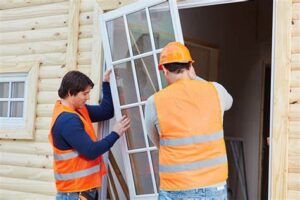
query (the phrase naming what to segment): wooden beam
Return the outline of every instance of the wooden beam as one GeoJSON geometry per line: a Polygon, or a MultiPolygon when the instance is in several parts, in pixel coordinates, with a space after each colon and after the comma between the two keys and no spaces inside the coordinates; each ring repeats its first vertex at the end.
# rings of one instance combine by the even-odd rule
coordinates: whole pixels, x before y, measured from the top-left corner
{"type": "Polygon", "coordinates": [[[52,181],[50,182],[33,180],[23,179],[13,178],[1,177],[0,186],[1,189],[13,190],[22,192],[26,192],[31,193],[29,192],[36,193],[37,191],[41,194],[50,195],[55,195],[56,191],[55,186],[52,181]]]}
{"type": "Polygon", "coordinates": [[[59,40],[57,41],[47,41],[33,42],[27,43],[9,44],[1,45],[1,49],[5,49],[5,51],[1,51],[0,54],[2,56],[24,55],[40,54],[51,53],[65,53],[66,51],[67,40],[59,40]]]}
{"type": "Polygon", "coordinates": [[[0,42],[0,44],[18,44],[22,43],[39,42],[51,41],[62,40],[66,40],[67,38],[67,27],[61,27],[59,28],[51,28],[40,30],[19,31],[17,32],[9,32],[1,33],[0,42]]]}
{"type": "Polygon", "coordinates": [[[66,14],[68,11],[68,2],[60,2],[58,3],[48,4],[30,7],[24,7],[12,9],[2,10],[0,10],[0,20],[3,21],[14,20],[30,18],[41,17],[51,16],[55,15],[66,14]]]}
{"type": "Polygon", "coordinates": [[[111,165],[120,184],[126,198],[129,199],[130,199],[129,196],[129,190],[125,180],[124,177],[123,177],[121,172],[113,155],[112,151],[109,151],[109,159],[110,165],[111,165]]]}
{"type": "Polygon", "coordinates": [[[0,195],[2,200],[6,200],[23,199],[28,199],[26,198],[30,197],[30,199],[36,199],[49,200],[53,200],[53,195],[49,195],[37,194],[35,191],[34,193],[22,192],[12,190],[8,190],[0,188],[0,195]]]}
{"type": "Polygon", "coordinates": [[[97,0],[98,3],[100,7],[103,11],[112,10],[126,5],[137,1],[138,0],[97,0]]]}
{"type": "Polygon", "coordinates": [[[27,62],[33,62],[40,61],[42,66],[53,65],[63,65],[65,64],[65,60],[66,54],[64,53],[49,53],[45,54],[36,54],[28,55],[10,56],[0,56],[0,65],[7,65],[14,66],[18,64],[18,63],[27,62]]]}
{"type": "Polygon", "coordinates": [[[14,8],[18,8],[31,6],[35,6],[39,5],[55,3],[60,2],[66,1],[64,0],[31,0],[1,0],[0,3],[0,10],[10,9],[14,8]]]}
{"type": "Polygon", "coordinates": [[[50,16],[46,17],[32,18],[10,21],[1,21],[0,31],[1,33],[6,32],[26,31],[31,30],[46,29],[63,27],[67,27],[68,21],[68,17],[67,13],[62,15],[50,16]]]}
{"type": "Polygon", "coordinates": [[[67,50],[66,61],[67,71],[74,70],[77,68],[77,63],[78,45],[79,25],[79,18],[80,4],[80,0],[73,0],[68,3],[70,3],[69,8],[69,12],[68,35],[68,43],[67,50]]]}
{"type": "Polygon", "coordinates": [[[98,104],[99,99],[102,85],[101,83],[102,81],[102,58],[103,60],[102,51],[101,36],[99,24],[99,14],[103,12],[99,9],[98,3],[94,2],[93,25],[93,31],[92,46],[92,50],[91,55],[92,53],[91,62],[91,72],[90,76],[91,80],[95,83],[93,90],[91,92],[90,96],[90,100],[92,104],[98,104]]]}
{"type": "Polygon", "coordinates": [[[271,191],[270,195],[271,199],[286,199],[287,195],[287,174],[288,144],[288,124],[289,96],[289,87],[290,89],[289,81],[291,65],[291,41],[292,7],[292,0],[276,0],[273,12],[275,12],[275,29],[273,34],[275,34],[275,42],[273,45],[275,48],[275,55],[273,55],[275,59],[273,65],[274,69],[273,79],[274,77],[273,109],[272,107],[273,113],[272,125],[271,129],[272,131],[271,152],[271,191]]]}
{"type": "Polygon", "coordinates": [[[34,180],[45,181],[54,181],[53,171],[52,169],[40,168],[23,167],[19,166],[4,165],[0,165],[0,176],[2,177],[6,177],[24,179],[34,180]]]}
{"type": "Polygon", "coordinates": [[[119,199],[118,194],[115,183],[114,182],[113,175],[112,177],[112,172],[109,166],[108,170],[108,174],[109,184],[110,185],[115,198],[115,199],[119,199]]]}
{"type": "MultiPolygon", "coordinates": [[[[42,168],[46,168],[51,169],[53,166],[53,158],[52,154],[50,155],[44,155],[28,154],[12,153],[4,152],[0,152],[0,163],[3,165],[8,165],[25,167],[42,168]]],[[[2,180],[0,181],[1,183],[2,181],[2,180]]]]}

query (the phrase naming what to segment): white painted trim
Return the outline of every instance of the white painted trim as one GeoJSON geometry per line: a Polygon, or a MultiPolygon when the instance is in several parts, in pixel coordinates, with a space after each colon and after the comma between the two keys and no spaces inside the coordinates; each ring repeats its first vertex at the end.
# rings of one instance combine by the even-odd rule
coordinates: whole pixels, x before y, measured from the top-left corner
{"type": "Polygon", "coordinates": [[[106,21],[112,20],[118,18],[118,17],[122,17],[124,13],[128,14],[133,13],[140,10],[147,8],[145,7],[149,7],[168,1],[166,0],[152,0],[150,1],[140,0],[132,4],[125,6],[122,7],[109,12],[102,15],[103,20],[106,21]]]}
{"type": "Polygon", "coordinates": [[[180,0],[177,2],[178,8],[179,9],[185,9],[189,8],[200,7],[213,5],[226,4],[242,2],[247,1],[249,0],[180,0]]]}
{"type": "MultiPolygon", "coordinates": [[[[277,5],[277,1],[274,0],[273,3],[272,22],[272,40],[271,49],[272,47],[271,56],[271,83],[270,102],[270,119],[269,126],[270,136],[269,134],[270,139],[268,140],[272,141],[273,125],[273,120],[274,96],[274,89],[275,69],[275,49],[276,39],[275,35],[276,25],[276,14],[277,8],[276,10],[277,5]]],[[[268,170],[268,200],[271,200],[272,178],[272,142],[270,142],[269,145],[269,163],[268,170]]]]}
{"type": "Polygon", "coordinates": [[[0,82],[7,82],[9,83],[9,87],[8,92],[9,94],[8,98],[0,98],[0,101],[7,101],[8,103],[8,116],[6,117],[0,117],[0,129],[5,129],[20,128],[24,127],[25,123],[25,117],[27,112],[26,107],[25,109],[28,100],[27,99],[27,91],[28,83],[27,78],[28,80],[28,75],[24,73],[10,73],[8,74],[0,74],[0,78],[1,78],[0,82]],[[10,103],[15,101],[21,101],[23,102],[23,106],[22,117],[9,117],[11,109],[10,103]],[[13,82],[24,82],[24,89],[23,87],[24,93],[24,97],[22,98],[12,98],[11,95],[12,90],[12,86],[11,86],[13,82]]]}
{"type": "Polygon", "coordinates": [[[10,127],[0,128],[0,138],[13,139],[32,139],[35,131],[36,107],[37,98],[38,76],[39,69],[40,63],[38,62],[24,62],[13,66],[9,65],[1,67],[1,74],[9,74],[9,76],[16,74],[25,74],[27,75],[24,94],[25,94],[24,99],[25,97],[24,107],[25,111],[24,112],[24,124],[21,128],[16,126],[10,127]],[[28,94],[29,88],[30,86],[30,95],[28,94]]]}

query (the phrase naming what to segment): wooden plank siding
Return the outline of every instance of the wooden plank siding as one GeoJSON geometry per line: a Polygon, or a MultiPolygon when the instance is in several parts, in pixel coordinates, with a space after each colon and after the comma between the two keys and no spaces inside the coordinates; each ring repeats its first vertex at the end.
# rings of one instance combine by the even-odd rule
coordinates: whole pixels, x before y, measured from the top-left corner
{"type": "Polygon", "coordinates": [[[47,139],[51,114],[54,101],[57,99],[57,88],[61,78],[64,75],[66,66],[66,56],[68,41],[68,25],[70,20],[68,19],[69,7],[69,2],[60,0],[44,0],[40,2],[34,1],[27,3],[24,1],[14,1],[7,4],[1,1],[0,19],[2,24],[0,28],[0,48],[4,50],[0,52],[0,73],[1,71],[1,65],[5,64],[13,66],[23,62],[30,61],[40,62],[39,79],[37,86],[38,91],[36,109],[35,132],[33,140],[0,140],[0,192],[1,198],[5,199],[26,198],[30,197],[34,199],[53,199],[56,192],[53,175],[52,164],[52,152],[51,147],[47,139]]]}
{"type": "Polygon", "coordinates": [[[287,184],[287,199],[295,200],[300,198],[300,1],[293,0],[292,5],[292,10],[291,31],[291,65],[289,103],[289,113],[288,118],[289,122],[288,141],[288,161],[287,184]]]}
{"type": "Polygon", "coordinates": [[[0,139],[0,193],[1,199],[22,199],[26,198],[37,199],[53,199],[56,191],[53,177],[52,162],[53,159],[51,147],[48,141],[48,136],[53,106],[58,97],[57,91],[62,77],[69,70],[76,69],[90,76],[95,84],[91,94],[91,102],[94,103],[98,102],[101,88],[102,66],[101,37],[99,27],[98,14],[103,11],[110,10],[124,5],[131,1],[107,0],[40,0],[36,1],[26,0],[2,0],[0,3],[0,19],[1,23],[0,30],[0,74],[2,65],[9,66],[15,66],[20,63],[25,62],[41,62],[38,74],[39,78],[37,86],[38,91],[37,96],[35,127],[34,140],[16,140],[0,139]]]}

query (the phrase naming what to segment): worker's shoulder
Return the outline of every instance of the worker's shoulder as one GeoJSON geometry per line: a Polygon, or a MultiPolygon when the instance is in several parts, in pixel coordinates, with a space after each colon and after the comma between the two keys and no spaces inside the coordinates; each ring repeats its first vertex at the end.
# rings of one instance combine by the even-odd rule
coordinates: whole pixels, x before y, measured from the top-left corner
{"type": "Polygon", "coordinates": [[[226,91],[225,87],[221,84],[217,82],[210,82],[217,88],[215,89],[221,90],[225,90],[226,91]]]}
{"type": "Polygon", "coordinates": [[[146,106],[149,105],[150,105],[154,103],[154,94],[149,97],[148,98],[146,102],[146,106]]]}
{"type": "Polygon", "coordinates": [[[74,113],[66,112],[62,112],[58,117],[56,121],[56,124],[60,124],[73,123],[79,122],[81,121],[79,117],[80,116],[78,116],[74,113]]]}

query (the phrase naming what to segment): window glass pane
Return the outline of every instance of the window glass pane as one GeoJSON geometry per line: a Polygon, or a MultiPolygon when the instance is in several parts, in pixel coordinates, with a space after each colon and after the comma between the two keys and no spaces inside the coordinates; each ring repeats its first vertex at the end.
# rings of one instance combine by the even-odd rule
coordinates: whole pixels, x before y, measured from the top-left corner
{"type": "Polygon", "coordinates": [[[12,85],[12,93],[11,97],[14,98],[24,98],[24,87],[25,83],[23,82],[13,82],[12,85]]]}
{"type": "Polygon", "coordinates": [[[130,36],[133,53],[133,55],[136,55],[150,51],[151,51],[151,46],[150,37],[149,33],[147,20],[146,15],[146,10],[142,10],[137,12],[127,15],[127,20],[129,31],[129,36],[130,36]]]}
{"type": "Polygon", "coordinates": [[[8,117],[8,102],[6,101],[0,101],[0,117],[8,117]]]}
{"type": "MultiPolygon", "coordinates": [[[[167,81],[164,75],[163,70],[161,70],[159,71],[161,80],[162,88],[165,88],[167,85],[167,81]]],[[[158,64],[160,61],[160,53],[158,53],[157,56],[158,64]]]]}
{"type": "Polygon", "coordinates": [[[122,115],[126,115],[130,118],[131,122],[130,128],[128,130],[125,135],[126,135],[126,139],[128,148],[129,150],[134,149],[141,148],[145,148],[145,141],[143,129],[141,121],[140,110],[139,112],[139,107],[133,107],[135,108],[126,109],[122,110],[122,115]]]}
{"type": "Polygon", "coordinates": [[[175,41],[174,31],[173,28],[171,16],[168,3],[164,3],[149,8],[150,15],[153,33],[155,42],[156,48],[157,49],[163,48],[166,44],[172,41],[175,41]]]}
{"type": "Polygon", "coordinates": [[[8,98],[9,96],[9,82],[0,82],[0,98],[8,98]]]}
{"type": "Polygon", "coordinates": [[[128,46],[126,34],[125,29],[124,21],[123,17],[119,17],[119,18],[113,20],[106,23],[108,32],[109,41],[111,52],[113,62],[114,61],[121,59],[126,58],[129,56],[128,46]]]}
{"type": "MultiPolygon", "coordinates": [[[[147,133],[148,143],[150,147],[154,146],[154,145],[150,139],[148,135],[147,133]]],[[[143,117],[145,120],[145,105],[142,105],[143,117]]]]}
{"type": "Polygon", "coordinates": [[[158,150],[155,150],[151,151],[151,156],[153,167],[153,171],[154,169],[156,183],[157,191],[159,191],[159,174],[158,165],[159,167],[158,158],[158,150]]]}
{"type": "Polygon", "coordinates": [[[129,155],[130,159],[133,176],[137,195],[145,194],[149,194],[154,193],[153,185],[151,177],[150,168],[146,152],[141,152],[143,153],[137,153],[131,154],[129,155]]]}
{"type": "Polygon", "coordinates": [[[11,102],[10,115],[10,117],[23,117],[23,101],[13,101],[15,102],[11,102]]]}
{"type": "Polygon", "coordinates": [[[125,62],[127,63],[122,63],[114,66],[114,70],[116,77],[117,86],[119,97],[120,103],[121,105],[133,103],[137,102],[137,96],[134,81],[131,64],[130,62],[125,62]]]}
{"type": "Polygon", "coordinates": [[[153,56],[150,56],[135,60],[135,65],[138,82],[139,86],[140,96],[142,101],[146,101],[148,98],[150,96],[159,90],[157,78],[155,70],[156,65],[155,67],[153,56]]]}

